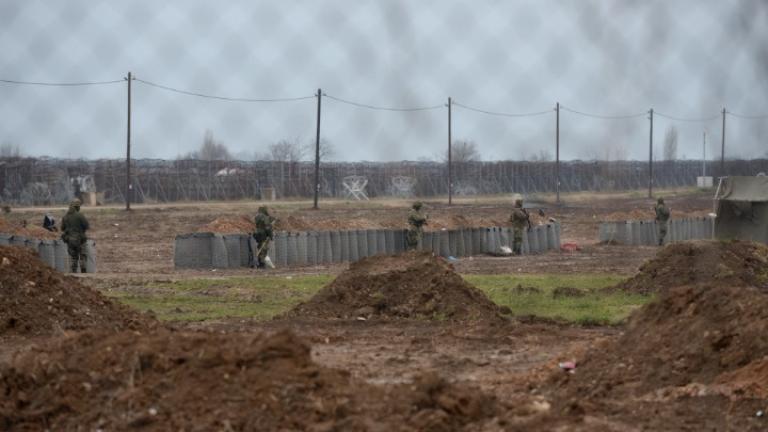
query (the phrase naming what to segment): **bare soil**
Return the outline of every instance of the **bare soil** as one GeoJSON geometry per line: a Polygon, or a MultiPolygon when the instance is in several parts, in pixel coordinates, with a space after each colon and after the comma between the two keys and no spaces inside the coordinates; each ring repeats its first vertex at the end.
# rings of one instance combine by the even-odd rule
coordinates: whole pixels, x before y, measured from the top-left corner
{"type": "Polygon", "coordinates": [[[33,251],[27,248],[8,246],[0,246],[0,335],[32,335],[49,334],[55,331],[74,330],[90,328],[116,329],[138,328],[148,325],[151,320],[125,306],[115,303],[97,291],[82,285],[77,279],[65,276],[41,262],[33,251]]]}
{"type": "Polygon", "coordinates": [[[298,305],[283,315],[283,319],[294,317],[337,319],[436,319],[454,321],[470,321],[503,322],[502,310],[481,291],[465,281],[446,261],[427,252],[407,252],[401,255],[368,257],[351,264],[349,269],[342,273],[309,300],[298,305]]]}
{"type": "MultiPolygon", "coordinates": [[[[204,230],[220,232],[250,232],[256,209],[265,202],[186,203],[155,205],[135,205],[130,212],[118,207],[83,207],[82,211],[88,217],[92,228],[88,235],[96,241],[100,273],[163,274],[180,273],[198,274],[193,271],[176,271],[173,267],[173,245],[176,235],[204,230]]],[[[521,267],[548,268],[547,272],[605,270],[631,275],[651,254],[636,248],[630,249],[612,248],[596,249],[599,222],[621,212],[644,219],[653,219],[653,199],[594,194],[569,198],[566,194],[561,206],[547,201],[529,202],[535,221],[553,218],[562,223],[562,243],[575,243],[583,249],[566,255],[552,254],[526,259],[521,267]],[[538,208],[544,212],[545,218],[538,217],[538,208]]],[[[278,218],[278,229],[291,231],[344,229],[405,228],[411,201],[377,200],[364,203],[336,201],[321,201],[319,210],[313,210],[308,202],[277,202],[270,206],[270,212],[278,218]]],[[[427,229],[435,229],[480,226],[507,226],[512,204],[502,197],[475,199],[456,199],[452,207],[438,201],[427,201],[425,207],[430,219],[427,229]]],[[[666,196],[674,217],[703,214],[712,210],[711,194],[694,193],[666,196]]],[[[45,213],[51,213],[60,220],[66,208],[15,209],[7,217],[8,222],[18,225],[22,220],[41,221],[45,213]]],[[[508,272],[512,264],[499,268],[499,261],[482,259],[463,267],[457,266],[459,272],[469,271],[482,273],[486,272],[508,272]]],[[[235,274],[240,270],[226,270],[235,274]]],[[[511,263],[509,257],[502,262],[511,263]]]]}
{"type": "Polygon", "coordinates": [[[630,292],[647,294],[670,288],[695,284],[708,284],[715,283],[721,286],[753,286],[768,292],[768,247],[756,243],[737,241],[724,242],[714,241],[696,241],[670,245],[659,251],[656,257],[643,265],[638,274],[621,284],[618,288],[630,292]]]}
{"type": "MultiPolygon", "coordinates": [[[[579,251],[510,258],[475,257],[450,264],[428,257],[374,259],[356,264],[273,270],[268,275],[327,273],[340,275],[317,298],[281,319],[268,321],[232,319],[128,330],[108,320],[104,330],[76,332],[0,333],[0,395],[0,429],[17,430],[127,429],[162,430],[241,430],[500,431],[767,430],[766,419],[755,414],[768,408],[768,299],[765,285],[766,248],[740,243],[704,242],[667,247],[660,248],[596,245],[598,221],[619,213],[652,217],[650,199],[613,197],[546,207],[545,215],[563,222],[563,241],[578,243],[579,251]],[[492,313],[483,299],[472,295],[456,273],[528,273],[610,273],[637,276],[620,287],[635,292],[656,292],[656,299],[636,312],[623,327],[578,327],[540,320],[480,320],[463,318],[492,313]],[[458,293],[443,305],[427,294],[437,289],[458,293]],[[575,362],[572,374],[558,366],[562,362],[575,362]],[[468,310],[446,320],[459,304],[468,310]]],[[[133,211],[84,209],[93,224],[104,274],[84,275],[93,286],[104,287],[131,278],[151,280],[254,274],[251,270],[176,271],[171,268],[173,237],[211,223],[229,224],[229,218],[254,213],[257,203],[142,207],[133,211]]],[[[389,205],[334,204],[317,211],[294,205],[277,206],[275,214],[290,226],[342,226],[394,227],[406,220],[407,202],[389,205]]],[[[510,210],[506,204],[481,201],[449,207],[428,202],[432,220],[474,224],[479,220],[505,221],[510,210]]],[[[676,215],[708,211],[711,202],[708,195],[665,197],[676,215]]],[[[49,305],[31,302],[38,317],[44,317],[49,305]]],[[[54,274],[50,284],[76,279],[54,274]]],[[[576,296],[577,290],[561,289],[556,295],[576,296]]],[[[0,265],[0,287],[6,291],[5,274],[0,265]]],[[[38,211],[14,211],[13,217],[38,211]]]]}

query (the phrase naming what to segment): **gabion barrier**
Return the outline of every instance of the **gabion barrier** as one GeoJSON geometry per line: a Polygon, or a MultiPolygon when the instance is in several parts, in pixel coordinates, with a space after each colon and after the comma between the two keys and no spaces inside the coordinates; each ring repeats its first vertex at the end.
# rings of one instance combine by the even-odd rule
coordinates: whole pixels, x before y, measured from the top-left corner
{"type": "MultiPolygon", "coordinates": [[[[622,221],[618,222],[602,222],[599,227],[599,242],[604,243],[611,243],[627,245],[646,245],[650,246],[658,244],[658,228],[655,221],[622,221]]],[[[664,244],[701,239],[709,239],[713,238],[714,219],[705,217],[698,218],[676,219],[668,221],[668,229],[664,244]]]]}
{"type": "MultiPolygon", "coordinates": [[[[25,247],[35,250],[38,254],[39,258],[47,265],[61,272],[67,273],[70,272],[70,259],[67,244],[61,240],[44,240],[7,234],[0,234],[0,245],[25,247]]],[[[97,256],[94,240],[88,240],[86,244],[86,252],[88,258],[86,262],[86,271],[94,274],[97,270],[97,256]]]]}
{"type": "MultiPolygon", "coordinates": [[[[269,255],[276,266],[318,265],[342,262],[353,262],[368,256],[404,252],[406,245],[406,230],[350,230],[344,231],[301,232],[278,232],[270,246],[269,255]]],[[[250,235],[243,234],[223,235],[212,233],[196,233],[177,236],[175,242],[174,263],[176,268],[231,268],[252,266],[256,248],[255,242],[250,235]]],[[[510,227],[489,227],[425,232],[419,248],[446,257],[458,257],[501,253],[501,246],[512,248],[513,233],[510,227]]],[[[553,223],[533,227],[524,231],[522,253],[535,254],[560,249],[560,224],[553,223]]]]}

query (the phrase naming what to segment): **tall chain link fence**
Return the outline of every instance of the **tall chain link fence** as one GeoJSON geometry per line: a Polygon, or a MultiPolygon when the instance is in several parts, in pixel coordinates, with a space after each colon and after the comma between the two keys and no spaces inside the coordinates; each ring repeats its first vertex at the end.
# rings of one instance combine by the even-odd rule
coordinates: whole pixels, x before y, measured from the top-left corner
{"type": "Polygon", "coordinates": [[[157,202],[278,197],[336,197],[423,196],[629,189],[696,185],[697,176],[748,175],[768,171],[768,80],[768,3],[751,1],[605,2],[596,0],[536,2],[396,1],[375,3],[334,0],[326,2],[234,2],[171,1],[158,4],[144,0],[127,3],[74,1],[10,1],[0,4],[0,40],[5,51],[0,61],[0,185],[3,201],[24,204],[60,203],[81,192],[96,192],[102,202],[157,202]]]}

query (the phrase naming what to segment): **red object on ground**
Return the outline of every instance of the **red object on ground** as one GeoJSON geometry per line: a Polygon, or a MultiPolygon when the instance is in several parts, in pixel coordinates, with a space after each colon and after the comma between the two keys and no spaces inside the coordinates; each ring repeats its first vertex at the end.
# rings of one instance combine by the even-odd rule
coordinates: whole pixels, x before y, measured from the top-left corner
{"type": "Polygon", "coordinates": [[[561,250],[565,252],[572,252],[580,250],[580,248],[577,244],[573,243],[566,243],[561,246],[561,250]]]}

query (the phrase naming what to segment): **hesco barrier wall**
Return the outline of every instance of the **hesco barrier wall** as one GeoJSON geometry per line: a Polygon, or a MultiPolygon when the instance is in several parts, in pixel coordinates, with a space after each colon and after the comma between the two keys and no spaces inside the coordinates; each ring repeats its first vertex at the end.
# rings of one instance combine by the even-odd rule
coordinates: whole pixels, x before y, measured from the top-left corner
{"type": "MultiPolygon", "coordinates": [[[[363,230],[308,232],[277,232],[268,253],[275,266],[292,266],[313,265],[356,261],[367,256],[399,253],[405,250],[406,230],[363,230]]],[[[256,249],[255,241],[248,235],[224,235],[213,233],[196,233],[177,236],[175,240],[174,262],[175,268],[231,268],[252,266],[254,253],[256,249]]],[[[444,257],[460,257],[499,253],[502,246],[511,247],[512,235],[511,228],[501,227],[490,227],[426,232],[419,248],[444,257]]],[[[534,227],[523,232],[523,254],[534,254],[560,249],[560,223],[553,223],[534,227]]]]}
{"type": "MultiPolygon", "coordinates": [[[[599,239],[601,243],[613,243],[627,245],[658,245],[658,229],[655,221],[621,221],[619,222],[602,222],[599,227],[599,239]]],[[[705,239],[713,239],[714,222],[712,218],[703,217],[701,218],[675,219],[668,221],[668,230],[665,240],[665,244],[690,240],[705,239]]]]}
{"type": "MultiPolygon", "coordinates": [[[[26,247],[33,249],[37,252],[41,260],[49,266],[61,272],[65,273],[70,272],[70,260],[66,243],[61,240],[43,240],[21,236],[4,234],[0,234],[0,245],[6,245],[26,247]]],[[[88,240],[86,244],[87,256],[86,271],[94,274],[97,270],[97,258],[95,244],[93,240],[88,240]]]]}

